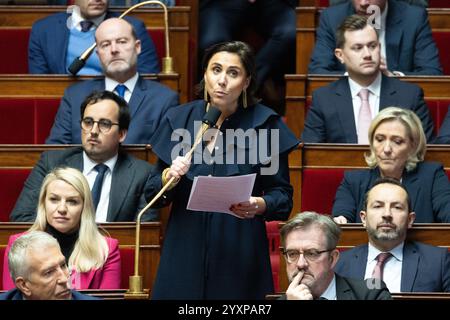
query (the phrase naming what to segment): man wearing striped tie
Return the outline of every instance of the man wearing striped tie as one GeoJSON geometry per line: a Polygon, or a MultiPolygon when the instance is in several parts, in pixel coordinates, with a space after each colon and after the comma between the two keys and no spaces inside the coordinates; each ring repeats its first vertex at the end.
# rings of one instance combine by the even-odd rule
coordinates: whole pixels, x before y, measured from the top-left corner
{"type": "MultiPolygon", "coordinates": [[[[380,178],[366,194],[364,209],[360,214],[362,222],[368,232],[369,243],[342,252],[335,269],[337,273],[343,276],[358,279],[376,279],[383,280],[391,292],[450,292],[450,255],[446,248],[435,247],[418,242],[407,240],[407,230],[412,227],[416,214],[410,210],[411,206],[409,196],[406,189],[398,180],[391,178],[380,178]]],[[[367,280],[375,285],[377,280],[367,280]]]]}

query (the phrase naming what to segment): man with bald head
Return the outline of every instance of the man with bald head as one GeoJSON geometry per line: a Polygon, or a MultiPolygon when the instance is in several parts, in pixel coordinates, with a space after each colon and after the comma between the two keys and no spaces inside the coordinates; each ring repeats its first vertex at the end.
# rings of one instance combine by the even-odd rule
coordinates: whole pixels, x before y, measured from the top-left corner
{"type": "MultiPolygon", "coordinates": [[[[113,17],[118,17],[120,13],[108,11],[109,0],[74,0],[74,6],[67,7],[67,12],[62,12],[50,15],[34,23],[31,31],[28,56],[29,72],[33,74],[68,74],[68,68],[74,59],[78,57],[94,43],[94,32],[103,21],[113,17]]],[[[136,31],[137,37],[141,41],[142,53],[139,58],[138,69],[140,73],[158,73],[160,69],[159,62],[155,47],[142,21],[131,17],[124,18],[133,25],[136,31]]],[[[87,59],[86,64],[77,74],[81,75],[98,75],[102,74],[101,64],[97,56],[93,54],[87,59]]]]}
{"type": "Polygon", "coordinates": [[[346,17],[356,14],[371,17],[371,21],[380,22],[374,26],[377,30],[381,46],[381,62],[380,69],[386,76],[417,75],[442,75],[442,70],[436,45],[433,39],[426,9],[422,7],[408,4],[402,1],[394,0],[349,0],[344,3],[328,7],[320,13],[320,23],[316,33],[316,42],[308,68],[308,74],[345,74],[345,66],[335,57],[334,52],[336,45],[336,30],[346,17]]]}
{"type": "Polygon", "coordinates": [[[114,92],[126,100],[130,108],[131,120],[127,136],[123,144],[148,144],[156,128],[162,117],[169,108],[178,105],[178,95],[170,89],[154,81],[143,79],[138,72],[138,57],[142,51],[142,43],[137,37],[133,26],[124,19],[110,18],[101,23],[94,34],[97,46],[96,50],[105,76],[105,78],[79,82],[67,88],[60,104],[50,135],[46,140],[46,144],[81,144],[80,121],[80,106],[85,97],[94,91],[101,91],[106,90],[114,92]]]}

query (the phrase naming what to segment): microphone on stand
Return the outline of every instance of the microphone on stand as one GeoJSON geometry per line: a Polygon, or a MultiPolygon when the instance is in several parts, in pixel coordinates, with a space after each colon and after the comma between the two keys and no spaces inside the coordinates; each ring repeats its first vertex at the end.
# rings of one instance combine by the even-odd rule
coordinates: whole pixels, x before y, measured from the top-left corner
{"type": "MultiPolygon", "coordinates": [[[[125,298],[132,299],[140,298],[147,299],[149,294],[143,291],[142,276],[139,276],[139,260],[140,238],[140,231],[141,217],[164,193],[174,181],[176,177],[171,177],[158,193],[139,213],[136,220],[135,250],[134,271],[134,275],[129,277],[129,289],[125,294],[125,298]]],[[[204,134],[210,127],[214,127],[222,112],[216,107],[208,105],[207,106],[207,111],[202,120],[202,126],[198,132],[193,145],[186,155],[187,158],[190,159],[195,149],[201,142],[204,134]]]]}
{"type": "MultiPolygon", "coordinates": [[[[146,1],[136,4],[124,12],[119,16],[120,19],[135,9],[148,4],[155,4],[160,5],[163,9],[164,13],[165,35],[165,44],[166,56],[162,60],[163,65],[162,68],[162,73],[167,74],[174,73],[173,66],[173,60],[170,54],[169,38],[168,17],[168,11],[166,5],[159,1],[155,0],[146,1]]],[[[96,42],[87,49],[78,57],[74,59],[68,69],[71,74],[75,76],[84,66],[87,60],[93,52],[96,46],[96,42]]]]}

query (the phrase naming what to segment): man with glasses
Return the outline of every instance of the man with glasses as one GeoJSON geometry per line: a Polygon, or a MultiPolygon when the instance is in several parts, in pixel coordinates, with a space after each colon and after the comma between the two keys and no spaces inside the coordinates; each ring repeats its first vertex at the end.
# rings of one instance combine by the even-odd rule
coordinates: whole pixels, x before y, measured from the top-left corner
{"type": "Polygon", "coordinates": [[[336,272],[341,275],[361,280],[370,277],[375,277],[383,280],[391,292],[450,292],[450,255],[447,249],[407,240],[407,230],[412,227],[415,219],[415,213],[410,210],[410,200],[406,189],[398,180],[390,178],[381,178],[375,182],[371,189],[366,194],[364,208],[360,213],[361,220],[367,231],[369,242],[342,253],[341,258],[336,266],[336,272]]]}
{"type": "MultiPolygon", "coordinates": [[[[144,185],[151,171],[152,167],[149,163],[135,158],[120,149],[120,144],[126,139],[130,118],[127,103],[114,93],[107,91],[91,93],[81,105],[81,115],[82,119],[78,126],[81,133],[82,147],[76,147],[63,150],[53,150],[44,152],[29,176],[10,216],[10,221],[32,222],[35,220],[40,189],[45,176],[54,168],[60,166],[66,166],[75,168],[83,172],[87,179],[92,190],[94,202],[96,209],[96,222],[134,221],[137,213],[147,204],[143,193],[144,185]]],[[[143,221],[158,220],[157,210],[150,210],[142,217],[143,221]]]]}
{"type": "Polygon", "coordinates": [[[288,278],[290,283],[282,299],[293,300],[380,300],[391,299],[390,294],[382,281],[375,285],[371,282],[367,282],[363,280],[356,280],[345,278],[335,274],[334,268],[339,258],[339,252],[337,246],[341,232],[340,228],[330,217],[312,212],[305,212],[297,215],[286,223],[280,230],[282,249],[282,253],[286,260],[286,267],[288,278]]]}
{"type": "Polygon", "coordinates": [[[67,88],[62,99],[49,136],[46,140],[46,144],[81,144],[81,136],[79,128],[80,118],[79,107],[86,96],[95,91],[107,90],[115,93],[125,99],[129,104],[131,120],[127,135],[123,144],[148,144],[156,129],[161,119],[170,108],[178,105],[178,95],[171,89],[155,81],[143,79],[138,72],[138,57],[141,52],[142,43],[137,37],[133,26],[124,19],[110,18],[101,23],[95,33],[97,53],[101,63],[105,77],[86,81],[81,81],[67,88]]]}

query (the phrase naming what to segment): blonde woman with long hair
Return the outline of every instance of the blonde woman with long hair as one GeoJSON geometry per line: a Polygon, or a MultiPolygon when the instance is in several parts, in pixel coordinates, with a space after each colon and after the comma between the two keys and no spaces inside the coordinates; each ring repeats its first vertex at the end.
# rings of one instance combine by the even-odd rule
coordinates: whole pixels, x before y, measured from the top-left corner
{"type": "MultiPolygon", "coordinates": [[[[47,175],[42,185],[40,193],[36,220],[28,231],[38,230],[47,232],[57,239],[61,247],[62,252],[66,259],[71,275],[71,288],[76,289],[117,289],[121,287],[121,259],[117,240],[102,234],[95,222],[95,212],[93,208],[92,198],[88,183],[82,173],[75,168],[61,167],[56,168],[47,175]]],[[[4,260],[3,285],[4,289],[11,289],[15,286],[9,274],[7,260],[4,260]]],[[[12,243],[22,234],[17,234],[10,237],[5,256],[6,258],[12,243]]]]}

